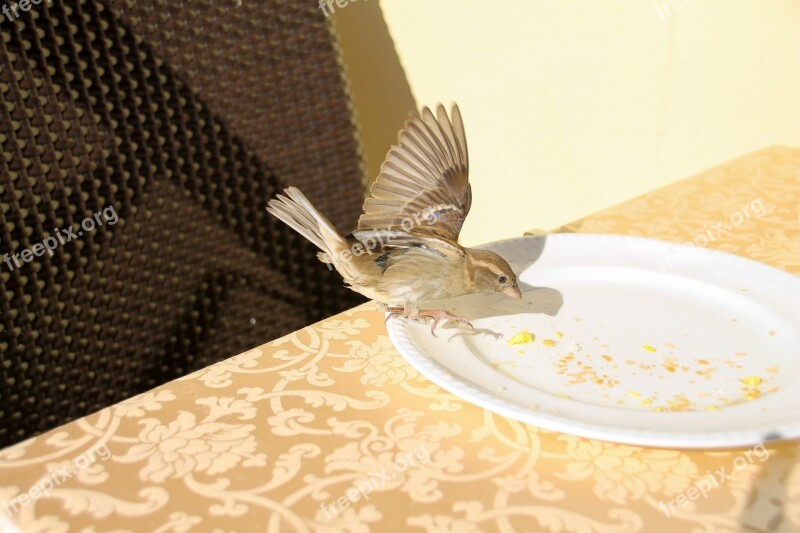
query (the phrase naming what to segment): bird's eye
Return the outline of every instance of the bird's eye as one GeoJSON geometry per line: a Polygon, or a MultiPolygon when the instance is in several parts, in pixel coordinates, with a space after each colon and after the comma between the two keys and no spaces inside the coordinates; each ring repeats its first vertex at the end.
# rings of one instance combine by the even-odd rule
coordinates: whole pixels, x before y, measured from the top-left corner
{"type": "Polygon", "coordinates": [[[498,277],[498,282],[502,284],[506,283],[507,281],[507,277],[503,275],[502,275],[498,277]]]}

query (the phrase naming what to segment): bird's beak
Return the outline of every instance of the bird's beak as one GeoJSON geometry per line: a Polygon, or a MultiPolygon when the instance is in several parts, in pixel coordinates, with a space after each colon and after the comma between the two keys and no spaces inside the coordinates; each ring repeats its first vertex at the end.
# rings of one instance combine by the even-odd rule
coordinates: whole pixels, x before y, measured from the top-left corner
{"type": "Polygon", "coordinates": [[[519,285],[515,285],[507,288],[502,291],[506,295],[515,299],[520,299],[521,297],[521,292],[518,286],[519,285]]]}

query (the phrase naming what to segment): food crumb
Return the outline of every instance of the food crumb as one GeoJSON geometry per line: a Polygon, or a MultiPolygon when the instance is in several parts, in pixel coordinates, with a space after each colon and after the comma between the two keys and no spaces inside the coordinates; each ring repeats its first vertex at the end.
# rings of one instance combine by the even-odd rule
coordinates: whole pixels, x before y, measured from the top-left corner
{"type": "Polygon", "coordinates": [[[760,377],[756,376],[751,376],[738,380],[742,383],[750,387],[756,386],[756,385],[760,384],[762,380],[760,377]]]}
{"type": "Polygon", "coordinates": [[[650,345],[645,344],[643,347],[646,351],[652,352],[656,352],[657,350],[656,348],[650,345]]]}
{"type": "Polygon", "coordinates": [[[609,355],[602,355],[602,357],[605,361],[610,362],[614,359],[609,355]]]}
{"type": "Polygon", "coordinates": [[[563,333],[561,331],[557,331],[556,330],[555,335],[557,339],[561,339],[563,337],[563,333]]]}
{"type": "Polygon", "coordinates": [[[761,392],[757,389],[747,389],[745,390],[744,399],[750,401],[751,401],[761,396],[761,392]]]}
{"type": "Polygon", "coordinates": [[[775,336],[777,334],[775,330],[770,330],[769,335],[771,336],[775,336]]]}
{"type": "Polygon", "coordinates": [[[672,357],[666,357],[663,362],[661,366],[670,373],[674,373],[678,368],[678,363],[676,358],[672,357]]]}
{"type": "Polygon", "coordinates": [[[651,405],[652,403],[653,402],[649,399],[645,398],[646,399],[642,399],[641,402],[642,405],[651,405]]]}
{"type": "Polygon", "coordinates": [[[691,410],[692,406],[690,400],[681,394],[677,394],[673,398],[669,403],[669,410],[675,412],[682,412],[691,410]]]}
{"type": "Polygon", "coordinates": [[[510,346],[528,343],[533,342],[536,336],[525,330],[521,332],[514,335],[508,342],[510,346]]]}
{"type": "Polygon", "coordinates": [[[710,405],[706,407],[706,410],[711,411],[719,411],[719,408],[715,406],[711,405],[710,405]]]}
{"type": "Polygon", "coordinates": [[[633,391],[629,391],[627,395],[633,398],[638,398],[642,395],[640,393],[633,391]]]}
{"type": "Polygon", "coordinates": [[[543,345],[549,347],[553,347],[557,344],[556,343],[554,340],[550,339],[546,339],[542,341],[542,343],[543,345]]]}

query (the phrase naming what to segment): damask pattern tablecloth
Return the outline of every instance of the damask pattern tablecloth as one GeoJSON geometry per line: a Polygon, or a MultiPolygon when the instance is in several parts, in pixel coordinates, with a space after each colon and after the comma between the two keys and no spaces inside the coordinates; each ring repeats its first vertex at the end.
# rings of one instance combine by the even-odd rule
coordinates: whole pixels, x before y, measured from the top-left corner
{"type": "MultiPolygon", "coordinates": [[[[418,374],[391,346],[381,312],[366,304],[0,452],[0,521],[7,531],[239,531],[418,531],[441,532],[482,531],[800,531],[800,444],[783,442],[727,451],[685,451],[628,446],[546,431],[494,414],[451,395],[418,374]]],[[[800,150],[778,147],[758,152],[569,225],[559,231],[629,234],[697,244],[746,256],[800,275],[800,150]]]]}

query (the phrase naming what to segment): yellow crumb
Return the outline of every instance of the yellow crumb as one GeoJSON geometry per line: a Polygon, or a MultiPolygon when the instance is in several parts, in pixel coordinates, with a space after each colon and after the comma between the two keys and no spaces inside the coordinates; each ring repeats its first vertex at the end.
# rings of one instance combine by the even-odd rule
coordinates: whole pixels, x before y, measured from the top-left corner
{"type": "Polygon", "coordinates": [[[713,366],[708,367],[701,370],[697,370],[696,373],[706,379],[710,379],[717,368],[713,366]]]}
{"type": "Polygon", "coordinates": [[[642,405],[651,405],[652,403],[653,402],[649,399],[642,399],[641,402],[642,405]]]}
{"type": "Polygon", "coordinates": [[[563,337],[563,333],[559,331],[558,330],[555,334],[556,338],[561,339],[563,337]]]}
{"type": "Polygon", "coordinates": [[[780,365],[777,365],[777,364],[773,366],[766,369],[765,370],[765,371],[770,373],[775,374],[779,372],[780,365]]]}
{"type": "Polygon", "coordinates": [[[769,334],[770,336],[774,336],[776,335],[776,331],[774,330],[770,330],[769,334]]]}
{"type": "Polygon", "coordinates": [[[706,360],[702,359],[698,359],[697,362],[698,364],[703,365],[707,365],[710,363],[706,360]]]}
{"type": "Polygon", "coordinates": [[[650,352],[655,352],[657,351],[656,348],[650,345],[645,344],[643,347],[644,349],[650,352]]]}
{"type": "Polygon", "coordinates": [[[610,362],[611,362],[613,358],[609,355],[602,355],[602,357],[605,361],[610,362]]]}
{"type": "Polygon", "coordinates": [[[761,392],[757,389],[751,388],[747,388],[749,389],[743,389],[744,396],[743,396],[745,400],[751,401],[761,396],[761,392]]]}
{"type": "Polygon", "coordinates": [[[627,395],[633,398],[638,398],[642,395],[640,393],[633,391],[629,391],[627,395]]]}
{"type": "Polygon", "coordinates": [[[524,331],[518,333],[511,338],[508,342],[511,346],[533,342],[535,340],[535,336],[525,329],[524,331]]]}
{"type": "Polygon", "coordinates": [[[711,411],[719,411],[719,408],[715,406],[711,405],[710,405],[706,407],[706,410],[711,411]]]}
{"type": "Polygon", "coordinates": [[[523,350],[519,350],[516,352],[520,355],[524,355],[524,351],[523,350]]]}
{"type": "Polygon", "coordinates": [[[756,376],[751,376],[738,380],[742,383],[750,387],[753,387],[761,383],[762,379],[760,377],[756,376]]]}
{"type": "Polygon", "coordinates": [[[692,405],[690,401],[683,395],[678,394],[674,396],[672,400],[670,400],[669,405],[669,410],[675,412],[681,412],[691,410],[692,405]]]}
{"type": "Polygon", "coordinates": [[[665,357],[661,365],[664,369],[671,373],[673,373],[678,369],[679,365],[677,359],[673,357],[665,357]]]}
{"type": "Polygon", "coordinates": [[[549,347],[553,347],[557,344],[556,343],[554,340],[550,339],[546,339],[542,341],[542,343],[543,345],[549,347]]]}

